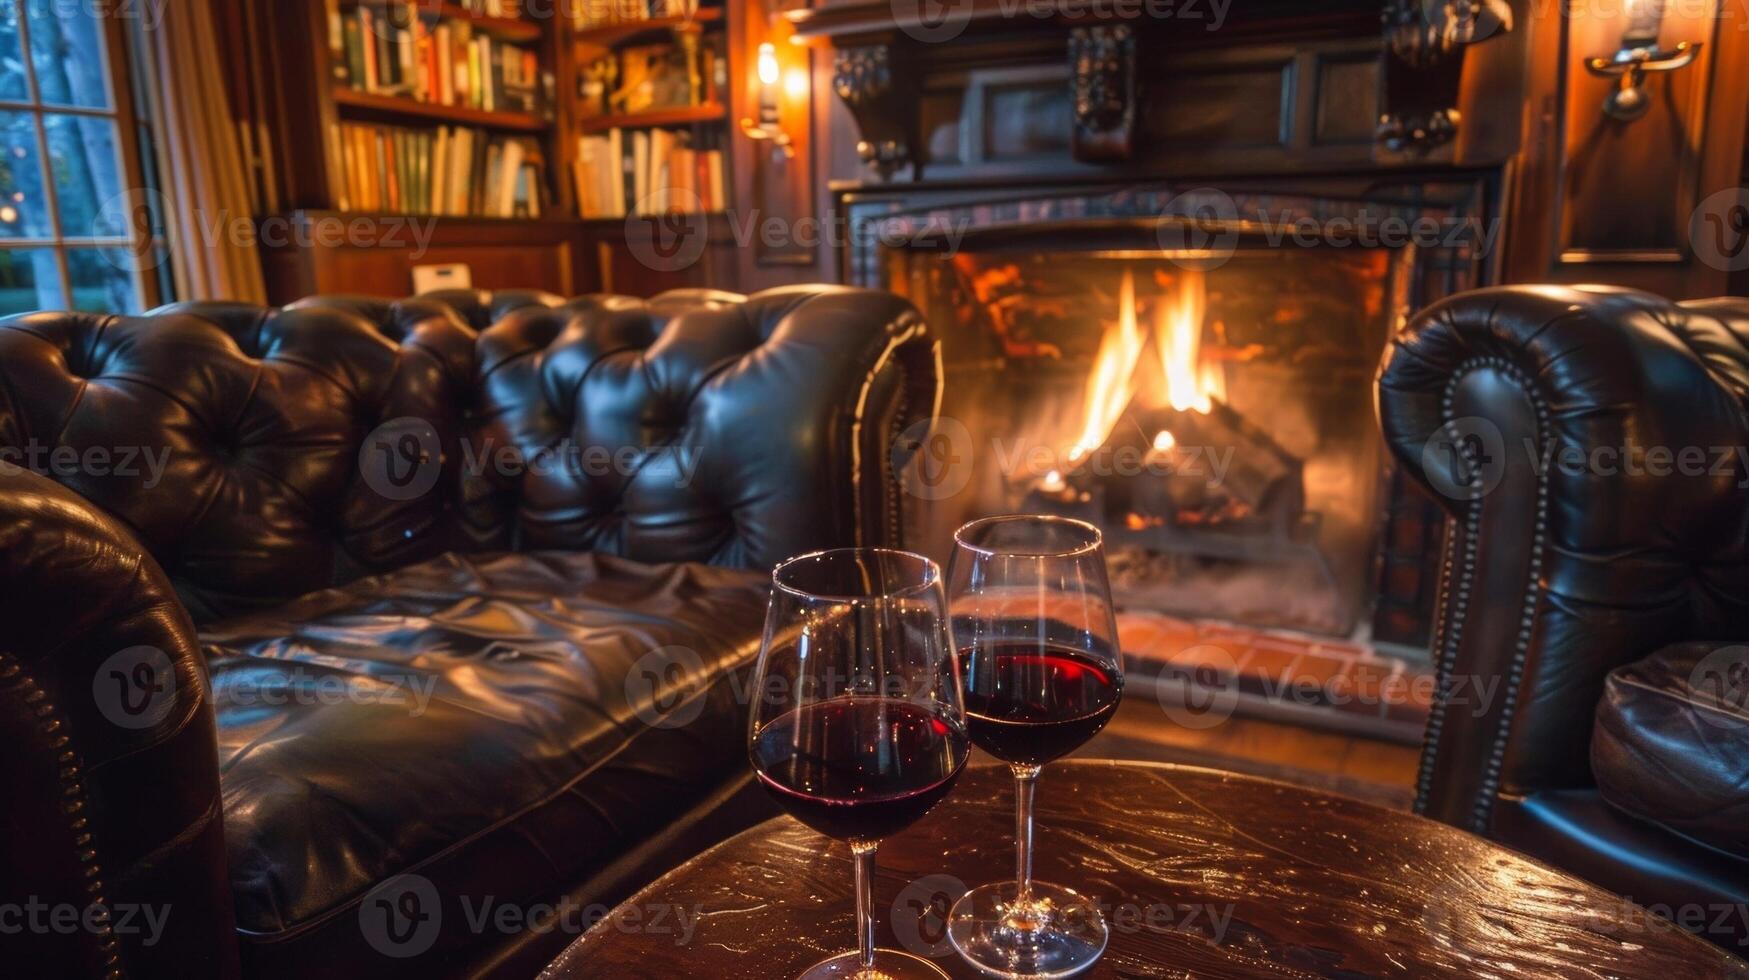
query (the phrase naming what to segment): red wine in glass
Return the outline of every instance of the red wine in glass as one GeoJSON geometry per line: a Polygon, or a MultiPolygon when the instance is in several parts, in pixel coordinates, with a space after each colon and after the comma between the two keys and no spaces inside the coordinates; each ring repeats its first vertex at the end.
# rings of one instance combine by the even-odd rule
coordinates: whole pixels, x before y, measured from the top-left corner
{"type": "Polygon", "coordinates": [[[953,720],[907,701],[874,697],[849,697],[806,705],[781,716],[762,727],[749,750],[758,780],[787,812],[817,832],[839,840],[880,840],[914,823],[947,794],[962,771],[968,752],[967,735],[953,720]]]}
{"type": "Polygon", "coordinates": [[[1008,763],[1016,780],[1016,872],[1014,880],[979,885],[957,900],[949,913],[948,937],[957,952],[987,977],[1053,980],[1073,976],[1099,960],[1111,934],[1096,904],[1068,887],[1033,879],[1033,805],[1040,769],[1091,739],[1114,716],[1122,691],[1122,660],[1101,535],[1090,523],[1058,517],[1017,515],[977,520],[958,529],[948,578],[951,622],[963,679],[968,730],[975,744],[1008,763]]]}
{"type": "Polygon", "coordinates": [[[928,959],[876,945],[875,855],[880,841],[917,821],[951,790],[970,753],[957,660],[948,634],[946,592],[939,566],[923,556],[885,549],[846,548],[801,555],[774,569],[764,640],[754,673],[747,745],[756,779],[796,820],[829,838],[846,841],[854,858],[857,947],[809,966],[797,980],[949,980],[948,975],[928,959]]]}
{"type": "Polygon", "coordinates": [[[1007,763],[1039,767],[1076,749],[1098,733],[1114,715],[1121,696],[1122,678],[1109,661],[1059,643],[1009,641],[961,649],[968,729],[974,744],[1007,763]]]}

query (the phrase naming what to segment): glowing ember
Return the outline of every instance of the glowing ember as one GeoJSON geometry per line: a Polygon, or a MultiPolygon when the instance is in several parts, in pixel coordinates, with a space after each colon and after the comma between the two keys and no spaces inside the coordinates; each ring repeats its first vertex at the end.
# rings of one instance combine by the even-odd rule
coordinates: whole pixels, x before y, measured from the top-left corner
{"type": "Polygon", "coordinates": [[[1067,484],[1060,472],[1056,470],[1050,470],[1042,479],[1039,485],[1041,490],[1051,493],[1059,493],[1066,489],[1067,484]]]}
{"type": "Polygon", "coordinates": [[[1170,431],[1162,430],[1155,435],[1151,445],[1155,451],[1163,453],[1171,450],[1177,445],[1177,441],[1170,431]]]}

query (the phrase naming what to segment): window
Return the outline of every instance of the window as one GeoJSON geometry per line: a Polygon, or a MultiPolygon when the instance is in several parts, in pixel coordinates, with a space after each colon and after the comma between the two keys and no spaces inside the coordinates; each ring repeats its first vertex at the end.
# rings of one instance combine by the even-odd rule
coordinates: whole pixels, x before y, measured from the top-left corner
{"type": "Polygon", "coordinates": [[[125,100],[127,75],[112,58],[120,47],[113,19],[104,16],[102,0],[0,0],[0,315],[38,309],[138,312],[161,294],[151,272],[159,263],[141,259],[160,252],[137,167],[138,138],[125,100]]]}

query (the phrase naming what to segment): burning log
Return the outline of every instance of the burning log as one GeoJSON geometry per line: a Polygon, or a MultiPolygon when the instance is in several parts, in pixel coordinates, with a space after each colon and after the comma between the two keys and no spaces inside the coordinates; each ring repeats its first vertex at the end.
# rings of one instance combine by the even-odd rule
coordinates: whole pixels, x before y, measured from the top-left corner
{"type": "Polygon", "coordinates": [[[1256,523],[1272,534],[1287,535],[1304,512],[1303,463],[1228,405],[1211,398],[1207,408],[1134,410],[1098,450],[1079,459],[1070,473],[1048,477],[1033,493],[1047,506],[1099,500],[1106,523],[1119,523],[1136,530],[1159,526],[1185,528],[1239,526],[1256,523]]]}
{"type": "Polygon", "coordinates": [[[1243,505],[1245,512],[1290,520],[1304,509],[1303,464],[1261,429],[1222,401],[1211,399],[1208,412],[1167,408],[1139,414],[1143,432],[1168,433],[1171,444],[1168,450],[1181,464],[1167,483],[1176,514],[1185,504],[1201,499],[1205,510],[1209,500],[1223,496],[1243,505]],[[1201,486],[1201,497],[1183,486],[1185,476],[1201,486]]]}

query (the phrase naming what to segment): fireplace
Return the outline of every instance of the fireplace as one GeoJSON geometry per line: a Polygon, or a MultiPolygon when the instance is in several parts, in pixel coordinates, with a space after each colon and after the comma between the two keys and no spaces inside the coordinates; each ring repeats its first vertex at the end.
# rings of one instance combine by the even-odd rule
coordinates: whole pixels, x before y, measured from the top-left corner
{"type": "Polygon", "coordinates": [[[1275,192],[1129,188],[1096,193],[942,192],[852,195],[852,278],[907,295],[943,336],[943,413],[917,477],[907,523],[923,550],[945,557],[954,527],[979,516],[1020,510],[1085,518],[1105,530],[1115,597],[1126,614],[1155,614],[1369,650],[1382,646],[1423,659],[1435,600],[1439,522],[1428,501],[1389,468],[1373,416],[1371,381],[1389,335],[1412,309],[1480,278],[1470,185],[1373,186],[1363,198],[1275,192]]]}

